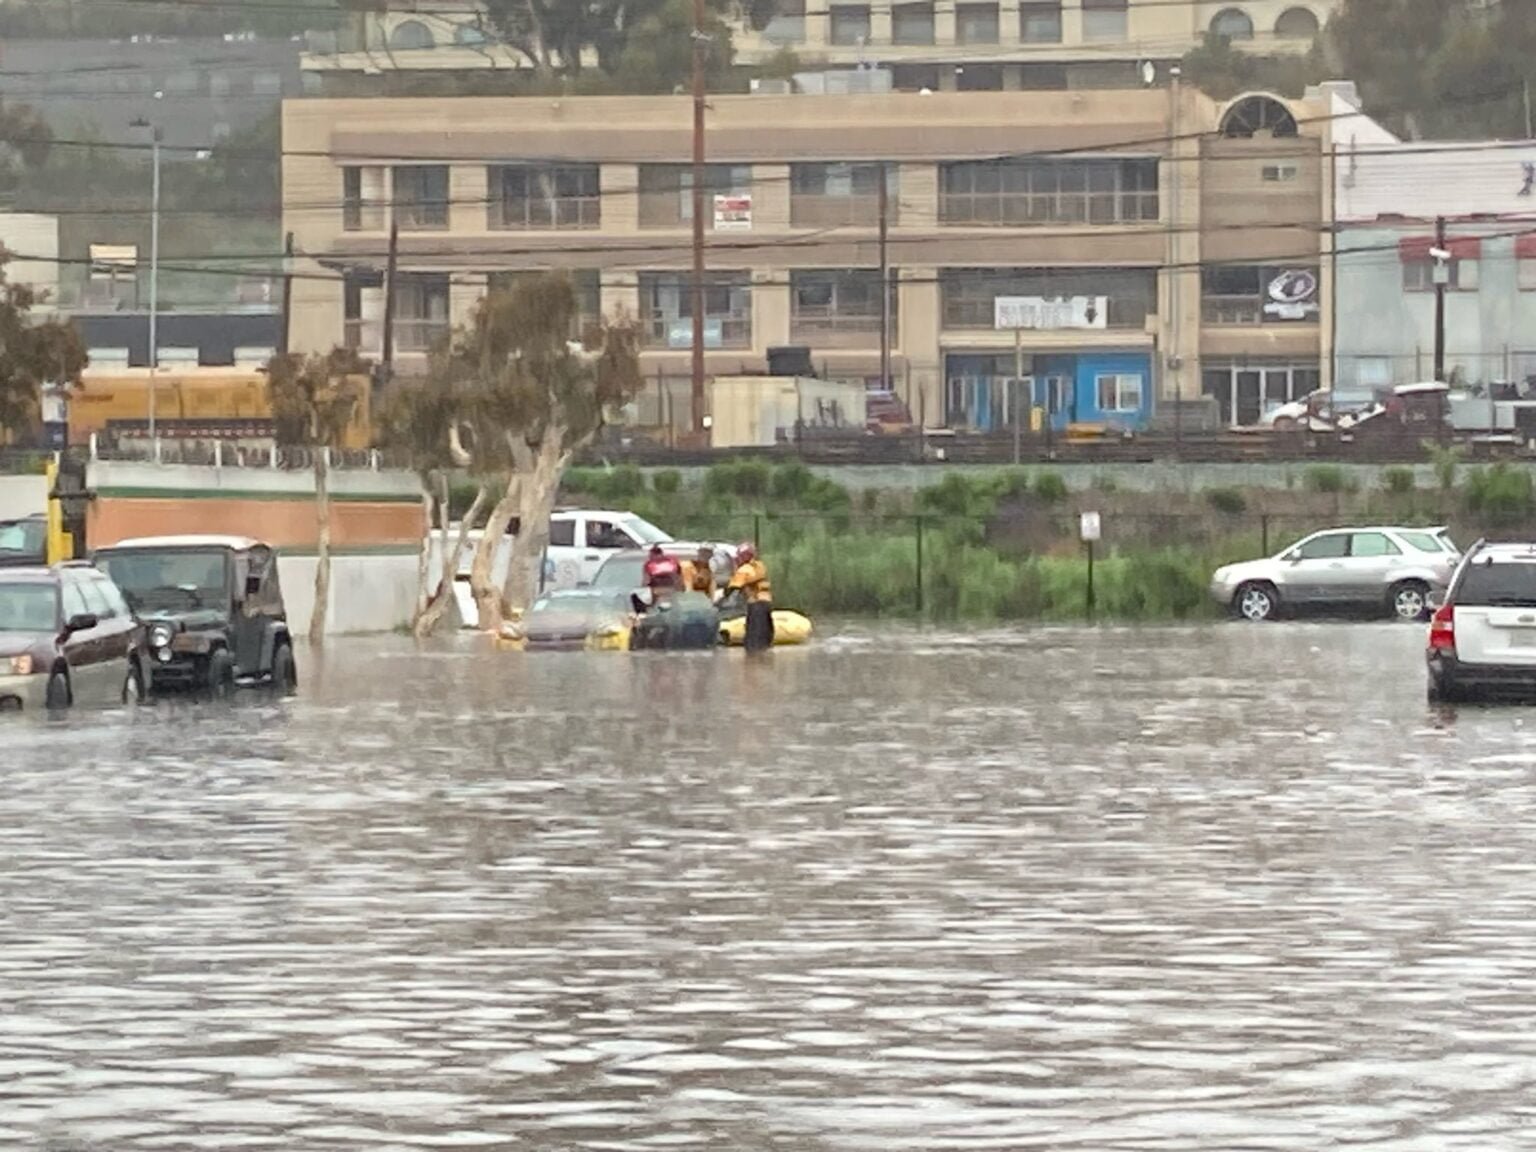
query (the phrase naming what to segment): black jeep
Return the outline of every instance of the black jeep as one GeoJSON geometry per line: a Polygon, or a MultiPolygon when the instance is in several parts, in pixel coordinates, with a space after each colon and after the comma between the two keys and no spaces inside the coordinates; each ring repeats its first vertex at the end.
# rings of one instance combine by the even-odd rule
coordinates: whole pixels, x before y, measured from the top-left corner
{"type": "Polygon", "coordinates": [[[115,580],[142,623],[150,691],[199,690],[225,695],[238,683],[268,684],[288,694],[297,687],[296,667],[278,576],[277,555],[272,548],[247,537],[179,536],[128,540],[94,552],[94,562],[115,580]]]}

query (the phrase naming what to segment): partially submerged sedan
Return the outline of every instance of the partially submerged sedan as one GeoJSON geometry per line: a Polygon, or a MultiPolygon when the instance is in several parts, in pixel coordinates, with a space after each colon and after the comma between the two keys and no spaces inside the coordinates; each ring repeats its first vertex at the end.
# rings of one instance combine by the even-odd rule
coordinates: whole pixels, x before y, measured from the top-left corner
{"type": "Polygon", "coordinates": [[[552,592],[538,598],[521,618],[506,623],[497,638],[499,646],[520,651],[583,650],[628,650],[635,618],[628,593],[602,589],[571,589],[552,592]]]}

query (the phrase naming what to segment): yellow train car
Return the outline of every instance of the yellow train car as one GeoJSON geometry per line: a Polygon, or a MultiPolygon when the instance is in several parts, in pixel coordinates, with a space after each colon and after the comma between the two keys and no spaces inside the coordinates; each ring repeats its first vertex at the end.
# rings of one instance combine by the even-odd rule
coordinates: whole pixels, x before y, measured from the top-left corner
{"type": "MultiPolygon", "coordinates": [[[[161,368],[154,375],[155,412],[158,431],[167,438],[179,435],[218,436],[223,428],[243,437],[270,435],[271,412],[265,374],[255,367],[172,367],[161,368]]],[[[75,445],[87,443],[92,434],[104,434],[116,427],[147,425],[149,413],[150,374],[147,368],[104,368],[87,370],[78,388],[71,390],[68,399],[68,443],[75,445]]],[[[359,404],[344,435],[342,448],[365,449],[373,444],[368,378],[359,376],[359,404]]]]}

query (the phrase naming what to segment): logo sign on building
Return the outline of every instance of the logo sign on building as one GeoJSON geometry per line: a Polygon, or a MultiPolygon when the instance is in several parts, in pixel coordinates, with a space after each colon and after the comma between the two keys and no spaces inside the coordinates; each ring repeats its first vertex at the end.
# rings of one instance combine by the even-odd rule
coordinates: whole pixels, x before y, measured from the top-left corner
{"type": "Polygon", "coordinates": [[[1303,269],[1282,270],[1271,279],[1267,286],[1264,307],[1265,314],[1284,320],[1302,320],[1318,313],[1318,276],[1314,271],[1303,269]]]}
{"type": "Polygon", "coordinates": [[[713,200],[714,222],[714,231],[750,231],[752,227],[752,199],[750,194],[716,194],[713,200]]]}
{"type": "Polygon", "coordinates": [[[1028,329],[1032,330],[1107,329],[1107,296],[1046,297],[1024,296],[1000,296],[994,298],[994,327],[998,330],[1028,329]]]}

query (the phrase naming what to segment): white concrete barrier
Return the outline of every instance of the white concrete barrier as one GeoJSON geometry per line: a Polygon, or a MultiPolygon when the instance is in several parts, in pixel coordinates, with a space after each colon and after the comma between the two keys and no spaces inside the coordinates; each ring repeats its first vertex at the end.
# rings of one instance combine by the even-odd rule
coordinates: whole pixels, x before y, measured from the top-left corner
{"type": "Polygon", "coordinates": [[[46,476],[28,474],[24,475],[0,475],[0,519],[12,519],[46,512],[48,491],[46,476]]]}
{"type": "MultiPolygon", "coordinates": [[[[417,593],[417,556],[410,553],[333,555],[326,635],[388,632],[409,626],[417,593]]],[[[317,562],[315,555],[281,555],[279,561],[279,571],[290,627],[296,634],[307,634],[314,607],[314,585],[317,562]]]]}

